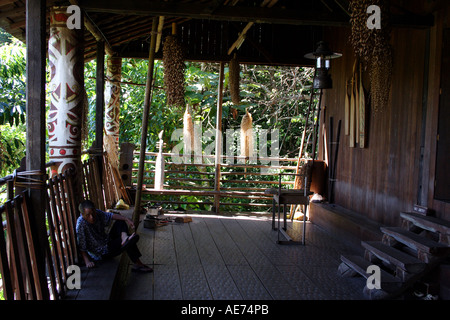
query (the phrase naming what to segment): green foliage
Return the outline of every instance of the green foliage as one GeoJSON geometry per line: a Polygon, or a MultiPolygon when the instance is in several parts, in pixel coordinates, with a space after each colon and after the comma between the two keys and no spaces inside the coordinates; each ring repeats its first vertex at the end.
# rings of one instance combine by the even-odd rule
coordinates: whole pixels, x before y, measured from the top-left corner
{"type": "Polygon", "coordinates": [[[8,44],[12,42],[13,42],[13,37],[8,33],[1,28],[0,29],[0,45],[8,44]]]}
{"type": "Polygon", "coordinates": [[[26,86],[25,81],[25,71],[26,67],[25,56],[25,48],[19,41],[0,47],[0,125],[8,123],[12,125],[26,122],[25,121],[25,115],[26,103],[25,90],[26,86]]]}
{"type": "MultiPolygon", "coordinates": [[[[8,174],[20,165],[20,161],[25,155],[25,118],[26,104],[25,89],[26,91],[25,76],[26,65],[25,58],[25,48],[23,44],[15,39],[11,39],[0,47],[0,175],[3,176],[8,174]]],[[[4,34],[0,33],[3,38],[4,34]]]]}
{"type": "Polygon", "coordinates": [[[1,154],[0,157],[0,176],[4,176],[10,174],[12,171],[20,166],[20,161],[25,155],[25,150],[26,128],[24,124],[18,124],[20,125],[10,127],[7,125],[0,126],[0,140],[1,138],[0,149],[1,154]]]}

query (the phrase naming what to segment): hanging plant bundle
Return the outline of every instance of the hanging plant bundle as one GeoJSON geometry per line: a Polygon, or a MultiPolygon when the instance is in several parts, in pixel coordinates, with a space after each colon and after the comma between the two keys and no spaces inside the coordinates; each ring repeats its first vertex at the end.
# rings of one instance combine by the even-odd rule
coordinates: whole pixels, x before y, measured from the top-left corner
{"type": "Polygon", "coordinates": [[[229,90],[230,88],[231,99],[234,105],[238,106],[240,103],[240,67],[239,62],[236,57],[236,55],[235,54],[231,60],[230,59],[229,66],[229,90]]]}
{"type": "Polygon", "coordinates": [[[364,70],[368,70],[370,82],[370,93],[372,109],[374,113],[381,111],[384,106],[388,103],[390,89],[392,70],[392,49],[390,44],[391,30],[389,23],[389,8],[387,0],[353,0],[350,2],[351,20],[351,32],[350,41],[356,56],[363,64],[364,70]],[[376,5],[380,7],[381,11],[381,29],[372,29],[368,28],[367,23],[368,16],[367,9],[370,5],[376,5]]]}
{"type": "Polygon", "coordinates": [[[194,127],[191,112],[189,106],[190,105],[187,105],[183,119],[183,132],[184,150],[184,154],[191,155],[191,154],[194,150],[194,127]]]}
{"type": "Polygon", "coordinates": [[[252,157],[254,156],[253,151],[254,146],[253,143],[253,132],[252,117],[246,108],[246,112],[242,119],[240,129],[240,140],[241,156],[248,158],[248,157],[252,157]]]}
{"type": "Polygon", "coordinates": [[[184,76],[185,72],[185,68],[184,57],[182,47],[175,35],[170,35],[166,37],[163,48],[164,81],[164,85],[166,94],[167,104],[171,106],[176,106],[182,108],[185,106],[185,80],[184,76]]]}

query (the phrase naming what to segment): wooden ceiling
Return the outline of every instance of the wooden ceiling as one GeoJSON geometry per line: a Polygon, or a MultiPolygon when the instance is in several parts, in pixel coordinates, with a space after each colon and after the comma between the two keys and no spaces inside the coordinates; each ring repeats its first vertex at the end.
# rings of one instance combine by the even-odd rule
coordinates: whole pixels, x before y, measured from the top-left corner
{"type": "MultiPolygon", "coordinates": [[[[348,0],[156,0],[75,0],[65,1],[47,0],[47,6],[78,4],[85,12],[85,60],[95,58],[97,39],[105,41],[107,53],[127,57],[146,58],[148,54],[151,25],[154,16],[164,16],[162,28],[161,47],[165,36],[172,33],[172,25],[176,25],[177,36],[184,46],[186,53],[186,60],[205,61],[228,61],[232,53],[236,52],[242,63],[289,65],[310,65],[311,61],[303,58],[304,54],[313,51],[327,27],[349,27],[348,0]],[[233,49],[239,38],[243,44],[237,49],[233,49]]],[[[20,40],[25,41],[25,0],[0,0],[0,26],[20,40]]],[[[408,4],[403,5],[401,0],[395,0],[399,5],[394,6],[393,25],[412,27],[428,27],[433,24],[433,15],[404,9],[408,4]]],[[[157,57],[159,59],[162,50],[158,50],[157,57]]]]}

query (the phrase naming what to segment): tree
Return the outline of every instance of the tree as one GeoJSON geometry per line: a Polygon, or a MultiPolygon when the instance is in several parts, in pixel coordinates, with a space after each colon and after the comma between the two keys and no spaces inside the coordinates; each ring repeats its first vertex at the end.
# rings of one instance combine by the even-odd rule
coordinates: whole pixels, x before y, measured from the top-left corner
{"type": "Polygon", "coordinates": [[[26,88],[25,73],[26,66],[25,57],[25,47],[21,42],[16,39],[12,38],[10,42],[5,42],[0,48],[0,151],[0,174],[3,176],[9,173],[20,165],[20,161],[25,155],[25,138],[23,133],[26,131],[25,126],[25,113],[26,107],[25,86],[26,88]]]}

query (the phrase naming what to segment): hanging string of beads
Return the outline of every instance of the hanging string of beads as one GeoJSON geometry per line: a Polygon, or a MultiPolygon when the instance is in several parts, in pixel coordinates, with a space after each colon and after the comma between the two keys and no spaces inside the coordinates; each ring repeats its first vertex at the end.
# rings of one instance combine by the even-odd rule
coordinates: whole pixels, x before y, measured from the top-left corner
{"type": "Polygon", "coordinates": [[[183,51],[182,47],[177,38],[176,35],[168,35],[165,39],[163,47],[164,82],[165,91],[166,93],[167,105],[172,106],[176,106],[184,109],[185,105],[185,77],[184,79],[185,71],[185,67],[183,51]]]}
{"type": "Polygon", "coordinates": [[[388,1],[384,0],[351,0],[349,7],[351,14],[351,32],[350,41],[356,56],[362,63],[364,70],[368,71],[370,82],[370,99],[373,113],[375,114],[382,111],[384,106],[388,104],[391,82],[393,61],[392,60],[392,48],[390,43],[391,31],[389,20],[389,8],[388,1]],[[367,10],[370,5],[375,5],[380,8],[381,24],[381,28],[368,28],[367,23],[369,16],[367,10]]]}

